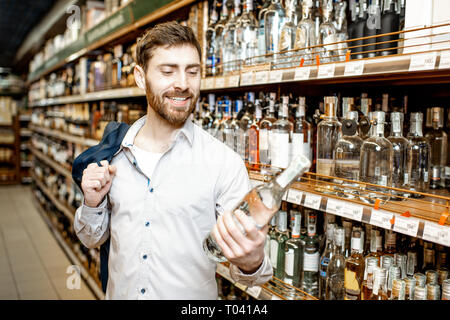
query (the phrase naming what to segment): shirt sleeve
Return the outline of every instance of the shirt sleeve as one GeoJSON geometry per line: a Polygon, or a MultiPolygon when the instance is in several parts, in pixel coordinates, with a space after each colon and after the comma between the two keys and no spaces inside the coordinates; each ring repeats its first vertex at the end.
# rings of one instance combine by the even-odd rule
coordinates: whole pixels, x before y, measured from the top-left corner
{"type": "Polygon", "coordinates": [[[233,280],[250,287],[252,286],[261,285],[267,282],[272,279],[273,273],[273,269],[269,258],[265,255],[262,263],[258,270],[251,274],[247,274],[242,272],[237,266],[230,264],[230,275],[233,280]]]}
{"type": "Polygon", "coordinates": [[[84,204],[84,199],[82,205],[76,210],[74,222],[74,229],[76,234],[82,243],[88,248],[94,248],[100,246],[108,239],[109,235],[110,212],[108,198],[106,197],[98,207],[90,207],[84,204]]]}

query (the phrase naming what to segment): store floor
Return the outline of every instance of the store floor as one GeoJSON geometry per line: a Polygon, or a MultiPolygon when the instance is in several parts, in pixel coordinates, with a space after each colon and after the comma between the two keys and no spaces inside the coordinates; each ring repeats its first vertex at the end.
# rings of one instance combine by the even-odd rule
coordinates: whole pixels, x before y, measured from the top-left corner
{"type": "Polygon", "coordinates": [[[65,300],[82,299],[95,299],[95,297],[82,279],[80,289],[68,289],[66,284],[68,277],[72,274],[67,274],[67,268],[72,264],[53,236],[47,225],[33,203],[33,195],[29,186],[0,186],[0,299],[61,299],[65,300]]]}

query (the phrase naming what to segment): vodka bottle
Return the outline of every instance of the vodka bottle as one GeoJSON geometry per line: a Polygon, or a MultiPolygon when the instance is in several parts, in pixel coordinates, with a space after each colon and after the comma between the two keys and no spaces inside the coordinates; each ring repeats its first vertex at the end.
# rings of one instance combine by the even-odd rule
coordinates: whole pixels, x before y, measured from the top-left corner
{"type": "Polygon", "coordinates": [[[278,45],[277,52],[280,52],[278,62],[279,63],[273,67],[285,68],[297,66],[299,59],[297,53],[290,50],[293,50],[295,46],[296,35],[297,27],[295,23],[295,16],[296,10],[295,1],[289,0],[284,3],[286,3],[286,17],[285,22],[282,27],[279,41],[278,45]]]}
{"type": "MultiPolygon", "coordinates": [[[[335,176],[338,178],[342,178],[357,181],[359,180],[360,160],[360,153],[363,140],[358,135],[357,129],[358,111],[349,111],[346,115],[346,119],[342,121],[342,130],[343,136],[338,141],[335,148],[335,176]]],[[[358,196],[358,183],[353,183],[345,180],[335,179],[335,183],[342,185],[336,188],[338,196],[349,198],[354,198],[358,196]]]]}
{"type": "MultiPolygon", "coordinates": [[[[368,18],[367,3],[368,0],[359,0],[359,4],[356,8],[357,18],[354,31],[354,38],[359,39],[364,37],[364,29],[368,18]]],[[[356,46],[350,50],[357,55],[352,54],[352,58],[360,59],[364,58],[364,54],[361,52],[366,51],[364,46],[362,48],[363,40],[355,40],[352,44],[352,46],[356,46]]]]}
{"type": "MultiPolygon", "coordinates": [[[[398,4],[399,10],[399,27],[397,31],[404,31],[405,27],[405,23],[406,5],[406,0],[399,0],[399,6],[398,4]]],[[[400,33],[402,34],[399,34],[399,38],[398,45],[396,45],[398,48],[396,52],[400,54],[403,53],[404,39],[404,33],[400,33]]]]}
{"type": "MultiPolygon", "coordinates": [[[[395,7],[396,2],[393,0],[385,0],[384,3],[383,13],[381,17],[381,25],[380,34],[387,34],[395,32],[399,30],[399,17],[396,12],[395,7]]],[[[382,36],[378,38],[377,42],[388,42],[388,43],[383,43],[377,44],[377,49],[389,49],[389,50],[384,50],[379,53],[383,56],[394,54],[396,53],[396,49],[391,49],[389,48],[395,48],[398,46],[398,42],[394,41],[398,39],[398,34],[394,35],[390,35],[382,36]],[[388,41],[393,41],[389,42],[388,41]]]]}
{"type": "Polygon", "coordinates": [[[291,239],[287,240],[285,246],[285,276],[284,281],[289,284],[299,288],[301,287],[301,272],[303,268],[303,258],[305,243],[300,237],[301,219],[301,212],[296,211],[293,218],[294,222],[292,228],[291,239]]]}
{"type": "Polygon", "coordinates": [[[364,259],[362,255],[362,234],[360,230],[354,228],[352,232],[351,243],[351,255],[346,261],[344,281],[345,285],[345,300],[361,300],[361,290],[364,272],[364,259]]]}
{"type": "Polygon", "coordinates": [[[324,45],[318,48],[320,56],[321,63],[327,63],[337,61],[338,52],[337,49],[338,48],[336,42],[338,41],[337,37],[337,33],[332,20],[333,8],[333,2],[330,0],[324,0],[322,8],[323,12],[323,21],[319,28],[319,38],[317,38],[317,45],[324,45]]]}
{"type": "Polygon", "coordinates": [[[270,93],[270,97],[269,103],[268,112],[261,122],[260,127],[259,143],[260,157],[260,163],[264,166],[262,169],[263,173],[268,172],[267,167],[271,165],[271,160],[272,156],[270,152],[271,151],[272,135],[272,129],[273,125],[277,120],[275,117],[275,101],[276,93],[270,93]]]}
{"type": "MultiPolygon", "coordinates": [[[[308,170],[311,164],[309,160],[303,156],[299,156],[290,163],[289,167],[269,182],[265,183],[254,188],[238,203],[232,211],[240,210],[252,219],[258,229],[262,228],[269,222],[280,207],[283,196],[290,184],[296,180],[301,175],[308,170]]],[[[203,243],[204,250],[209,258],[218,262],[222,262],[226,260],[211,233],[210,233],[203,243]]],[[[238,221],[233,215],[235,221],[238,225],[244,234],[244,229],[238,221]]]]}
{"type": "Polygon", "coordinates": [[[261,103],[259,99],[255,99],[255,117],[252,121],[248,132],[249,144],[248,161],[251,168],[258,169],[260,168],[259,163],[260,163],[259,150],[259,140],[260,124],[262,116],[261,103]]]}
{"type": "Polygon", "coordinates": [[[218,61],[216,55],[216,50],[215,45],[217,45],[215,38],[215,27],[219,17],[216,8],[216,1],[214,1],[209,24],[205,34],[206,36],[206,42],[207,46],[206,53],[206,76],[213,76],[217,74],[217,69],[216,71],[218,61]]]}
{"type": "Polygon", "coordinates": [[[271,0],[266,0],[260,10],[258,14],[258,33],[257,38],[258,44],[257,42],[258,50],[258,57],[256,62],[261,63],[265,62],[266,47],[265,26],[265,13],[270,5],[271,5],[271,0]]]}
{"type": "MultiPolygon", "coordinates": [[[[381,27],[381,11],[380,0],[372,0],[368,8],[368,16],[367,21],[364,28],[364,37],[374,36],[378,34],[381,27]]],[[[368,46],[363,47],[363,51],[376,51],[374,52],[367,52],[364,56],[369,58],[377,56],[376,48],[376,44],[379,38],[373,37],[375,38],[364,39],[363,43],[368,46]]]]}
{"type": "Polygon", "coordinates": [[[207,109],[201,121],[202,121],[202,128],[210,134],[213,135],[213,126],[215,118],[214,119],[215,99],[215,94],[208,94],[208,100],[207,109]]]}
{"type": "Polygon", "coordinates": [[[255,98],[254,92],[248,92],[246,100],[244,106],[245,112],[241,119],[236,121],[238,125],[236,141],[237,145],[237,152],[241,157],[244,161],[248,161],[249,157],[249,131],[252,124],[252,116],[251,114],[254,108],[255,98]]]}
{"type": "Polygon", "coordinates": [[[269,256],[273,270],[274,274],[275,274],[277,267],[278,248],[277,237],[277,223],[279,215],[278,211],[273,217],[271,220],[271,227],[272,225],[271,231],[269,234],[269,250],[270,254],[269,256]]]}
{"type": "Polygon", "coordinates": [[[217,63],[216,73],[214,75],[223,75],[223,57],[224,51],[223,53],[224,45],[225,27],[228,21],[229,16],[228,13],[228,9],[226,5],[226,0],[223,0],[222,4],[222,8],[221,12],[220,19],[214,27],[214,32],[215,34],[214,39],[214,43],[213,47],[215,52],[214,55],[216,59],[217,63]]]}
{"type": "MultiPolygon", "coordinates": [[[[393,166],[393,147],[390,141],[384,137],[385,112],[379,111],[375,111],[370,113],[370,119],[372,123],[370,137],[364,141],[361,148],[360,165],[360,172],[359,177],[360,181],[382,186],[391,186],[392,182],[392,175],[391,170],[393,166]]],[[[361,200],[368,203],[374,203],[377,198],[381,200],[388,200],[390,196],[388,195],[389,191],[383,188],[370,185],[366,185],[364,189],[367,192],[361,192],[360,195],[361,200]],[[384,193],[382,194],[376,192],[378,192],[384,193]]]]}
{"type": "MultiPolygon", "coordinates": [[[[410,143],[410,147],[408,151],[408,156],[411,160],[411,165],[410,188],[412,191],[427,192],[429,187],[429,177],[431,158],[431,147],[427,139],[423,137],[422,129],[423,121],[423,113],[411,113],[410,118],[410,130],[407,136],[410,143]]],[[[413,193],[412,197],[421,197],[421,196],[413,193]]]]}
{"type": "Polygon", "coordinates": [[[345,266],[345,257],[343,253],[344,249],[345,241],[345,232],[343,227],[335,227],[334,232],[334,252],[329,262],[326,275],[326,279],[325,300],[344,300],[345,290],[344,282],[345,266]]]}
{"type": "MultiPolygon", "coordinates": [[[[240,124],[237,118],[237,117],[241,110],[243,106],[243,104],[242,100],[238,99],[234,101],[234,106],[232,111],[232,115],[231,122],[229,122],[229,126],[231,130],[231,137],[232,141],[229,141],[227,144],[237,153],[239,153],[238,146],[238,137],[240,126],[240,124]]],[[[244,150],[242,155],[243,155],[245,159],[245,143],[247,142],[244,135],[243,140],[243,146],[239,148],[244,150]]]]}
{"type": "Polygon", "coordinates": [[[445,187],[445,168],[447,157],[447,135],[443,129],[443,109],[435,106],[432,110],[432,130],[428,133],[426,135],[431,147],[431,175],[430,188],[435,189],[439,189],[445,187]]]}
{"type": "Polygon", "coordinates": [[[378,267],[374,267],[374,280],[372,292],[371,297],[370,295],[369,300],[388,300],[386,284],[387,274],[387,270],[383,268],[378,267]]]}
{"type": "Polygon", "coordinates": [[[227,99],[224,102],[224,109],[223,118],[220,124],[218,129],[219,131],[219,140],[226,144],[229,147],[233,150],[235,149],[234,146],[235,141],[234,136],[234,130],[232,126],[232,122],[231,101],[227,99]]]}
{"type": "Polygon", "coordinates": [[[347,2],[342,0],[337,0],[339,1],[335,1],[334,6],[335,17],[334,24],[336,31],[336,35],[337,41],[342,42],[337,44],[339,57],[336,59],[339,61],[345,61],[347,48],[348,47],[347,42],[343,42],[348,39],[346,12],[347,6],[347,2]]]}
{"type": "Polygon", "coordinates": [[[222,133],[220,130],[220,125],[222,122],[223,118],[222,109],[222,105],[223,101],[219,100],[215,102],[215,108],[214,119],[211,130],[214,137],[220,141],[223,142],[223,138],[222,133]]]}
{"type": "MultiPolygon", "coordinates": [[[[316,157],[317,165],[316,170],[318,174],[329,176],[335,176],[335,147],[341,136],[341,124],[337,119],[336,112],[337,108],[336,103],[336,98],[333,96],[324,97],[325,107],[325,114],[322,121],[317,125],[317,153],[316,157]]],[[[319,187],[324,192],[330,192],[334,188],[331,186],[320,182],[319,187]]],[[[332,178],[321,178],[318,179],[327,182],[332,178]]]]}
{"type": "Polygon", "coordinates": [[[244,9],[242,15],[238,21],[237,32],[237,45],[240,46],[240,52],[241,54],[239,58],[243,64],[251,65],[255,62],[253,58],[258,55],[257,40],[258,26],[258,22],[254,14],[253,7],[253,0],[244,0],[244,9]]]}
{"type": "MultiPolygon", "coordinates": [[[[314,1],[314,5],[312,11],[312,20],[314,21],[315,29],[314,27],[315,35],[315,39],[318,39],[319,37],[319,28],[322,23],[323,19],[323,11],[321,3],[321,0],[312,0],[314,1]]],[[[305,0],[307,1],[309,0],[305,0]]]]}
{"type": "Polygon", "coordinates": [[[307,227],[307,236],[305,240],[305,247],[303,261],[302,286],[302,290],[314,296],[318,297],[319,265],[319,239],[316,233],[316,222],[317,216],[316,212],[311,210],[308,214],[307,227]]]}
{"type": "Polygon", "coordinates": [[[280,37],[280,32],[281,31],[286,19],[286,14],[285,10],[281,4],[279,0],[272,0],[272,2],[265,13],[264,18],[265,33],[266,47],[266,54],[272,54],[272,56],[268,56],[266,60],[272,61],[273,63],[277,63],[278,57],[276,53],[279,47],[280,37]]]}
{"type": "Polygon", "coordinates": [[[299,49],[298,53],[301,59],[304,58],[304,65],[309,65],[314,63],[314,48],[310,48],[316,44],[316,26],[312,18],[313,9],[312,11],[313,4],[311,0],[304,0],[302,3],[302,19],[299,23],[297,28],[295,45],[295,49],[299,49]]]}
{"type": "Polygon", "coordinates": [[[378,262],[380,262],[374,257],[364,258],[364,266],[365,264],[364,272],[364,276],[362,281],[361,290],[361,300],[368,300],[372,293],[374,278],[374,268],[378,266],[378,262]]]}
{"type": "MultiPolygon", "coordinates": [[[[403,114],[399,112],[393,112],[390,114],[391,120],[391,133],[388,139],[392,144],[394,151],[392,177],[392,187],[407,189],[409,188],[409,178],[411,174],[411,158],[408,157],[408,151],[410,148],[408,140],[402,136],[403,124],[403,114]]],[[[391,194],[408,197],[408,193],[393,190],[391,194]]],[[[393,197],[393,200],[402,200],[402,198],[393,197]]]]}
{"type": "Polygon", "coordinates": [[[224,46],[223,61],[223,68],[224,74],[237,70],[238,66],[238,60],[240,57],[240,46],[236,46],[237,42],[237,22],[240,15],[240,0],[234,0],[234,6],[232,7],[231,14],[230,18],[225,26],[224,35],[222,46],[224,46]]]}
{"type": "Polygon", "coordinates": [[[285,244],[289,237],[289,233],[287,230],[287,203],[283,201],[281,210],[279,212],[277,230],[276,238],[277,244],[277,267],[274,276],[281,280],[285,278],[285,244]]]}
{"type": "Polygon", "coordinates": [[[319,263],[319,299],[325,299],[326,285],[327,274],[327,270],[330,261],[334,253],[333,242],[334,233],[335,225],[334,223],[328,223],[326,233],[326,241],[325,248],[320,258],[319,263]]]}
{"type": "MultiPolygon", "coordinates": [[[[347,28],[348,38],[348,39],[352,39],[356,38],[355,33],[356,23],[358,18],[359,12],[359,5],[360,4],[355,1],[351,1],[349,5],[350,13],[350,17],[351,21],[347,28]]],[[[351,47],[355,45],[353,41],[349,41],[351,42],[348,42],[348,46],[351,47]]],[[[353,48],[350,50],[353,51],[353,48]]]]}
{"type": "Polygon", "coordinates": [[[293,128],[292,141],[292,149],[291,153],[293,157],[301,154],[305,156],[312,162],[312,152],[311,148],[312,138],[311,127],[310,123],[305,120],[305,97],[299,97],[299,101],[298,106],[296,110],[296,115],[294,124],[293,128]]]}
{"type": "Polygon", "coordinates": [[[289,165],[290,159],[290,151],[292,138],[293,126],[292,122],[288,120],[289,112],[289,96],[282,96],[282,105],[279,111],[279,119],[273,124],[272,131],[271,156],[272,160],[271,165],[277,168],[285,168],[289,165]]]}

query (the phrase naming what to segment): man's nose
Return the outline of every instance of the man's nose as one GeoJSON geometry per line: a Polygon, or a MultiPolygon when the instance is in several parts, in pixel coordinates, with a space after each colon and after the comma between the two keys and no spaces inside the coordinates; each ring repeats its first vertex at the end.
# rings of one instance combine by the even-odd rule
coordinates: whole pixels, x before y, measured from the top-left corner
{"type": "Polygon", "coordinates": [[[174,84],[175,89],[182,90],[180,91],[185,91],[188,87],[187,78],[185,72],[180,72],[176,78],[174,84]]]}

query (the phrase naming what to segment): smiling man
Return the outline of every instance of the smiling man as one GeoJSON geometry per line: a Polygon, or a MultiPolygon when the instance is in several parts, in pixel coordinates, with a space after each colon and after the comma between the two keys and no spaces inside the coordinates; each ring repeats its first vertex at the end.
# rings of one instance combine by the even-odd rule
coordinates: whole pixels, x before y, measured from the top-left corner
{"type": "Polygon", "coordinates": [[[129,128],[110,162],[90,163],[83,172],[81,186],[84,196],[83,205],[77,209],[74,225],[75,230],[82,243],[89,248],[97,247],[110,240],[106,299],[217,299],[217,290],[215,276],[216,264],[208,259],[202,248],[202,241],[213,228],[214,235],[224,254],[231,263],[231,275],[235,280],[250,286],[261,284],[271,279],[272,269],[269,260],[264,254],[264,243],[267,232],[267,226],[258,231],[247,216],[237,215],[246,232],[245,237],[239,230],[229,212],[250,189],[249,179],[242,159],[232,150],[192,123],[189,116],[193,110],[200,93],[201,65],[201,48],[191,29],[174,22],[159,24],[144,34],[137,44],[137,65],[134,71],[137,86],[145,90],[148,104],[147,115],[138,120],[129,128]],[[216,217],[217,207],[224,209],[225,213],[216,217]]]}

